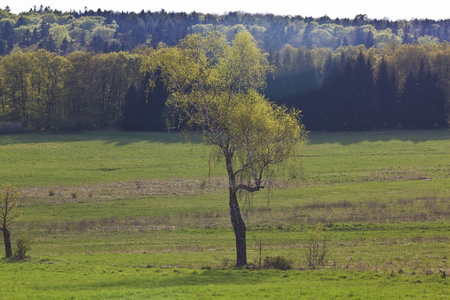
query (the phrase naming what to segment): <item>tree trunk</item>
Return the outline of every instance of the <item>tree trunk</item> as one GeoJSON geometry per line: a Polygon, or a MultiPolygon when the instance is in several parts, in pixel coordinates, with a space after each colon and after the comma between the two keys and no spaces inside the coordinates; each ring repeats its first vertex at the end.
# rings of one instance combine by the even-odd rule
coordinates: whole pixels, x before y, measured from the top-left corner
{"type": "Polygon", "coordinates": [[[5,248],[5,254],[6,258],[10,258],[12,255],[12,250],[10,236],[10,232],[5,228],[3,228],[3,236],[5,248]]]}
{"type": "Polygon", "coordinates": [[[229,198],[230,215],[231,221],[235,235],[236,239],[236,252],[237,256],[236,267],[241,267],[247,265],[246,246],[246,229],[244,221],[241,216],[239,205],[237,198],[236,192],[235,175],[232,168],[231,158],[227,157],[226,161],[228,174],[229,178],[229,198]]]}
{"type": "Polygon", "coordinates": [[[245,224],[241,216],[239,206],[237,199],[236,192],[230,194],[230,211],[231,221],[235,235],[236,239],[236,251],[237,257],[236,266],[241,267],[247,265],[246,248],[246,229],[245,224]]]}

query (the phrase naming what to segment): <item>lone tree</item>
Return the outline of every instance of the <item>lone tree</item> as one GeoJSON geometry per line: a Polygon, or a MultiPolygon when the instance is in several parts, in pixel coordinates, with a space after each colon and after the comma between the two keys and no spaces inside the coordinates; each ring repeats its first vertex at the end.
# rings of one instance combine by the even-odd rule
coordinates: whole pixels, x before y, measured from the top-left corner
{"type": "Polygon", "coordinates": [[[0,229],[3,233],[3,236],[5,248],[5,254],[6,258],[10,258],[12,255],[12,251],[10,233],[9,228],[16,218],[20,216],[22,212],[18,204],[18,200],[20,193],[16,188],[11,186],[7,186],[3,191],[1,198],[0,209],[0,229]]]}
{"type": "Polygon", "coordinates": [[[214,154],[219,158],[224,159],[228,176],[230,217],[236,239],[237,267],[247,265],[246,244],[246,227],[241,215],[237,196],[239,191],[255,192],[264,188],[269,179],[291,170],[290,176],[295,176],[299,164],[287,162],[292,159],[297,162],[297,153],[305,132],[299,118],[299,111],[276,105],[268,101],[258,91],[264,89],[266,74],[271,69],[266,57],[257,46],[252,36],[247,32],[238,32],[230,45],[223,36],[214,31],[204,35],[191,35],[181,41],[177,47],[160,47],[149,56],[143,68],[144,72],[159,73],[171,94],[167,102],[179,118],[180,124],[186,125],[188,129],[201,129],[206,142],[216,146],[214,154]],[[284,168],[276,167],[282,163],[284,168]]]}

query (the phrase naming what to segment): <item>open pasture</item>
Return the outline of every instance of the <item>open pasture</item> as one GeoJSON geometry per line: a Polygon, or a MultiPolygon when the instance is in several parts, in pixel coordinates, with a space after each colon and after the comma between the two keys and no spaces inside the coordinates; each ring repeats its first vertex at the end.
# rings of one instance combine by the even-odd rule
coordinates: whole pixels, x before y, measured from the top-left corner
{"type": "Polygon", "coordinates": [[[261,192],[241,201],[243,215],[247,225],[248,261],[257,264],[260,250],[256,242],[262,241],[262,257],[282,255],[293,261],[293,269],[288,271],[266,270],[234,270],[234,237],[229,219],[224,162],[209,163],[209,148],[197,140],[183,144],[178,133],[93,132],[74,135],[0,135],[0,183],[15,185],[21,189],[24,214],[11,230],[13,243],[18,237],[27,236],[32,240],[31,258],[21,262],[1,261],[0,266],[0,299],[40,298],[44,299],[165,298],[290,298],[323,299],[420,298],[447,299],[450,288],[448,278],[442,278],[442,269],[449,274],[450,238],[450,130],[430,131],[397,131],[353,133],[312,133],[302,152],[304,169],[301,178],[286,188],[261,192]],[[325,223],[329,240],[329,254],[324,266],[309,271],[304,254],[309,230],[318,222],[325,223]]]}

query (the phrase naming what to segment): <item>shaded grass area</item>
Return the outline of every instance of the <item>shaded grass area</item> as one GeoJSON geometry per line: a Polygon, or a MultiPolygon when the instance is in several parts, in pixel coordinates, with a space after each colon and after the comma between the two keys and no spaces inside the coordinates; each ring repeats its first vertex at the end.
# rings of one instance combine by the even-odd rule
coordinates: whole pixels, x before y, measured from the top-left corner
{"type": "MultiPolygon", "coordinates": [[[[117,298],[143,298],[162,299],[173,298],[177,299],[244,298],[253,299],[282,297],[291,299],[304,297],[311,298],[338,298],[347,299],[352,297],[369,299],[380,298],[422,298],[445,299],[446,281],[436,276],[422,277],[415,275],[363,272],[350,272],[346,271],[330,272],[318,271],[297,272],[226,270],[196,270],[175,268],[167,269],[159,269],[140,267],[116,268],[118,267],[96,268],[89,266],[77,272],[72,272],[66,276],[57,276],[65,272],[67,267],[54,264],[35,263],[28,275],[39,277],[43,269],[55,279],[43,285],[39,280],[20,286],[11,286],[6,289],[2,289],[1,296],[14,294],[32,298],[39,294],[41,298],[51,299],[62,298],[87,298],[94,299],[117,298]],[[372,292],[377,290],[377,296],[372,292]]],[[[21,274],[13,274],[14,278],[21,281],[21,274]]]]}
{"type": "Polygon", "coordinates": [[[226,184],[220,163],[212,168],[212,177],[208,179],[208,147],[197,143],[181,144],[179,134],[97,132],[78,135],[34,135],[0,136],[0,157],[4,163],[0,175],[0,181],[21,186],[24,215],[12,229],[14,239],[28,235],[32,240],[31,258],[23,262],[0,261],[0,298],[11,299],[39,298],[45,299],[164,298],[278,298],[337,299],[422,298],[444,299],[448,296],[449,282],[440,271],[450,273],[448,260],[450,244],[450,151],[448,130],[434,131],[403,131],[360,133],[311,133],[309,144],[302,151],[304,167],[303,178],[284,189],[274,189],[241,199],[242,212],[247,224],[248,260],[256,264],[259,253],[258,241],[262,240],[262,256],[282,255],[294,261],[294,269],[290,271],[258,270],[234,270],[234,238],[229,219],[226,184]],[[309,270],[304,254],[308,236],[307,231],[318,222],[325,223],[328,232],[330,252],[325,264],[317,270],[309,270]]]}

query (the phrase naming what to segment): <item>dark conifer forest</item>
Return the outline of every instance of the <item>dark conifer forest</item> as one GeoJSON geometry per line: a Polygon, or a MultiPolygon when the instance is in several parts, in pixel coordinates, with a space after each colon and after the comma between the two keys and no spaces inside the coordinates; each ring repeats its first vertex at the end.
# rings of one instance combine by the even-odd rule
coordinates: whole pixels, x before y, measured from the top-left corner
{"type": "Polygon", "coordinates": [[[141,72],[141,64],[156,47],[176,46],[180,40],[190,34],[201,34],[214,30],[222,34],[230,41],[236,33],[245,30],[251,33],[260,48],[266,53],[273,70],[267,81],[265,95],[272,101],[301,109],[306,129],[332,131],[407,128],[447,128],[449,123],[450,99],[450,20],[415,19],[408,21],[404,20],[370,19],[365,15],[358,15],[351,19],[312,18],[299,16],[282,16],[233,12],[222,15],[195,13],[182,13],[141,11],[136,13],[91,10],[63,12],[45,7],[35,7],[24,13],[14,14],[7,8],[0,10],[0,132],[24,130],[80,130],[100,128],[121,128],[131,130],[164,130],[170,114],[165,106],[168,94],[162,82],[157,80],[150,86],[149,75],[141,72]]]}

